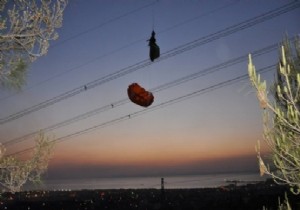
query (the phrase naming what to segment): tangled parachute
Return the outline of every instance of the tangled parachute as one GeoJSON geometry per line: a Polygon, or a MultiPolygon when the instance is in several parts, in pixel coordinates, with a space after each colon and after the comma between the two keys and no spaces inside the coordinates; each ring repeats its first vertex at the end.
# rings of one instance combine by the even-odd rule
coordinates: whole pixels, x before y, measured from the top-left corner
{"type": "Polygon", "coordinates": [[[150,106],[153,102],[154,101],[154,97],[152,93],[148,91],[147,91],[138,84],[137,83],[133,83],[128,87],[127,91],[129,99],[134,103],[144,107],[146,107],[150,106]]]}

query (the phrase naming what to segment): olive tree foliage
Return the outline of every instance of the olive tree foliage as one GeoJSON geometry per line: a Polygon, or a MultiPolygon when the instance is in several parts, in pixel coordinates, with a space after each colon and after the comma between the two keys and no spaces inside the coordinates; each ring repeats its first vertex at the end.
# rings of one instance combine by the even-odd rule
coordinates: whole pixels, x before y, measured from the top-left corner
{"type": "Polygon", "coordinates": [[[277,183],[290,185],[292,193],[299,194],[300,192],[300,44],[299,37],[297,37],[292,46],[289,40],[285,39],[282,44],[280,51],[280,59],[277,70],[275,82],[268,92],[267,88],[266,81],[261,81],[260,75],[257,75],[252,60],[251,55],[249,55],[248,71],[251,83],[256,90],[258,99],[263,110],[263,117],[264,139],[270,149],[271,153],[272,164],[274,165],[273,170],[263,159],[260,153],[259,143],[257,149],[257,153],[261,175],[266,174],[272,176],[277,183]],[[273,96],[272,98],[268,96],[269,92],[273,96]]]}
{"type": "Polygon", "coordinates": [[[1,187],[8,191],[13,192],[19,192],[24,184],[28,181],[35,183],[39,183],[41,180],[41,175],[47,170],[48,164],[50,159],[54,144],[51,140],[42,133],[40,133],[36,138],[36,145],[32,155],[28,160],[22,160],[18,159],[14,156],[4,156],[6,150],[4,146],[0,144],[0,183],[1,187]]]}
{"type": "Polygon", "coordinates": [[[58,39],[58,33],[55,31],[62,26],[63,16],[63,12],[67,4],[67,0],[0,0],[0,84],[2,87],[20,89],[25,82],[26,71],[29,64],[41,56],[46,55],[49,47],[49,41],[58,39]]]}

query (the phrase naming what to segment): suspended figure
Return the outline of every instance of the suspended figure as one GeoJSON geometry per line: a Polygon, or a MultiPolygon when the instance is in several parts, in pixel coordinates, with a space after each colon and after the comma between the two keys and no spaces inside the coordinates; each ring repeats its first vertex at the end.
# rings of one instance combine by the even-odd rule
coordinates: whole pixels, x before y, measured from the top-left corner
{"type": "Polygon", "coordinates": [[[128,87],[127,91],[129,99],[134,103],[144,107],[146,107],[150,106],[153,102],[154,101],[154,97],[152,93],[148,91],[147,91],[138,84],[137,83],[133,83],[128,87]]]}
{"type": "Polygon", "coordinates": [[[150,59],[152,62],[160,56],[160,49],[158,45],[156,44],[155,33],[153,29],[151,36],[152,37],[148,40],[146,40],[150,43],[148,44],[150,47],[150,54],[149,52],[150,59]]]}

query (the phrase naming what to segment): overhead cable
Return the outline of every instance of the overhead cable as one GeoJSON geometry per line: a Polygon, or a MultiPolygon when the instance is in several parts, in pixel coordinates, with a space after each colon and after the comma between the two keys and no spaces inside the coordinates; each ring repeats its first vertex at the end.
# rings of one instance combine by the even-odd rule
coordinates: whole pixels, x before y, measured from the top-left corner
{"type": "MultiPolygon", "coordinates": [[[[136,40],[120,47],[116,49],[110,51],[106,53],[99,56],[97,56],[86,61],[81,64],[77,65],[59,73],[53,76],[39,82],[31,86],[25,88],[23,91],[29,90],[33,88],[41,85],[52,80],[60,77],[75,70],[80,70],[81,67],[85,66],[94,62],[100,59],[108,56],[127,48],[132,46],[133,45],[142,41],[145,41],[146,38],[141,38],[143,39],[136,40]]],[[[218,11],[219,11],[233,5],[234,4],[240,0],[236,0],[236,2],[232,2],[223,6],[216,8],[212,10],[196,16],[192,18],[186,20],[182,22],[176,24],[170,27],[163,30],[157,32],[157,34],[163,33],[171,30],[187,23],[206,16],[218,11]]],[[[19,94],[20,93],[15,93],[2,98],[0,98],[0,101],[3,101],[9,98],[19,94]]],[[[74,39],[84,34],[90,32],[88,31],[84,31],[82,32],[74,35],[74,39]]],[[[96,26],[91,29],[98,28],[98,26],[97,26],[96,26]]],[[[63,40],[64,43],[68,41],[69,40],[63,40]]]]}
{"type": "Polygon", "coordinates": [[[103,27],[104,26],[108,24],[116,21],[120,19],[130,15],[146,8],[152,6],[157,3],[157,0],[154,0],[154,1],[150,3],[134,9],[130,11],[116,17],[114,17],[96,26],[94,26],[88,29],[71,36],[61,41],[57,42],[50,46],[50,48],[56,47],[65,43],[69,41],[77,38],[83,35],[91,32],[103,27]]]}
{"type": "MultiPolygon", "coordinates": [[[[51,142],[59,143],[63,141],[65,141],[74,137],[78,136],[94,131],[94,130],[102,128],[128,120],[147,113],[150,112],[178,103],[185,100],[216,90],[220,88],[228,86],[240,81],[244,80],[249,78],[248,74],[243,74],[243,75],[227,80],[205,88],[200,89],[178,97],[169,100],[145,109],[121,116],[112,120],[107,121],[103,123],[92,126],[85,129],[80,130],[55,139],[51,142]]],[[[276,64],[272,65],[270,65],[261,69],[257,70],[257,73],[264,73],[273,69],[278,65],[276,64]]],[[[27,148],[11,154],[6,155],[8,156],[17,155],[25,153],[35,148],[36,147],[30,147],[28,148],[27,148]]]]}
{"type": "MultiPolygon", "coordinates": [[[[44,132],[48,132],[62,127],[76,122],[80,120],[86,119],[95,115],[109,110],[125,104],[129,102],[128,98],[124,98],[124,99],[111,103],[95,109],[76,116],[70,119],[64,121],[30,133],[17,138],[12,139],[2,143],[7,146],[27,140],[36,135],[41,131],[44,132]]],[[[152,92],[158,92],[184,83],[215,72],[242,62],[246,61],[248,58],[248,54],[234,58],[227,61],[207,68],[199,71],[195,73],[191,74],[161,85],[149,90],[152,92]]],[[[252,52],[252,57],[257,57],[275,50],[278,49],[278,44],[273,44],[252,52]]],[[[294,40],[293,38],[289,40],[294,40]]]]}
{"type": "MultiPolygon", "coordinates": [[[[162,54],[160,58],[158,58],[156,62],[159,62],[197,47],[208,43],[237,32],[253,26],[293,10],[300,7],[299,1],[290,3],[250,19],[226,28],[214,33],[195,40],[191,42],[179,46],[162,54]]],[[[51,105],[79,94],[83,92],[101,85],[106,83],[110,81],[134,72],[147,66],[151,65],[153,63],[147,59],[137,63],[95,80],[78,87],[35,105],[0,119],[0,124],[4,124],[13,120],[17,119],[34,112],[42,109],[51,105]]]]}

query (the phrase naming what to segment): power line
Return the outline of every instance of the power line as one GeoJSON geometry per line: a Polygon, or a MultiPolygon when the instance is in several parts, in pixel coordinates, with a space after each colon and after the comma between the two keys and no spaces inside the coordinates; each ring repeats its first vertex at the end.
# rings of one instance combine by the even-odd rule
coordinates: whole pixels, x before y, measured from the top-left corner
{"type": "Polygon", "coordinates": [[[211,34],[205,36],[190,42],[177,47],[170,50],[164,53],[164,54],[168,54],[169,56],[173,56],[179,53],[182,53],[182,51],[186,51],[207,43],[214,41],[219,38],[227,36],[239,31],[246,29],[250,27],[266,21],[273,18],[288,12],[299,7],[300,7],[300,3],[297,3],[293,2],[288,4],[267,12],[247,20],[243,21],[240,23],[233,25],[221,30],[211,34]]]}
{"type": "MultiPolygon", "coordinates": [[[[137,40],[118,48],[113,50],[109,52],[93,58],[81,64],[66,70],[53,76],[49,78],[39,82],[31,86],[26,88],[25,90],[29,90],[33,88],[43,84],[57,78],[70,72],[76,70],[80,70],[81,67],[85,66],[105,57],[106,57],[122,50],[132,46],[133,45],[146,40],[146,38],[142,38],[142,39],[137,40]]],[[[217,8],[199,15],[174,25],[161,31],[158,31],[157,34],[165,33],[166,32],[185,24],[205,16],[209,15],[213,13],[231,6],[237,2],[233,2],[217,8]]],[[[16,95],[18,95],[18,93],[17,93],[1,98],[0,97],[0,101],[1,101],[5,100],[16,95]]],[[[74,35],[74,39],[78,37],[82,34],[84,34],[88,32],[86,31],[81,32],[81,33],[74,35]]],[[[98,26],[91,28],[93,30],[94,28],[98,28],[98,26]]],[[[69,40],[63,40],[63,42],[67,42],[69,40]]],[[[150,5],[145,5],[148,6],[152,6],[150,5]]]]}
{"type": "Polygon", "coordinates": [[[116,17],[112,18],[107,21],[100,24],[96,26],[94,26],[88,29],[67,38],[50,46],[50,48],[56,47],[60,45],[64,44],[69,41],[77,38],[83,35],[91,32],[103,27],[104,26],[108,24],[116,21],[120,19],[130,15],[146,8],[152,6],[157,3],[157,0],[154,0],[154,1],[150,3],[137,8],[123,14],[116,17]]]}
{"type": "MultiPolygon", "coordinates": [[[[54,130],[81,120],[86,119],[100,113],[107,111],[111,109],[125,104],[130,101],[126,98],[103,106],[87,112],[76,116],[72,118],[56,124],[47,127],[38,131],[33,132],[11,140],[9,140],[3,143],[6,146],[21,142],[39,133],[40,131],[47,132],[54,130]]],[[[176,86],[181,84],[215,72],[236,64],[240,63],[248,59],[248,54],[234,58],[227,61],[207,68],[172,81],[161,85],[149,90],[152,92],[157,92],[176,86]]],[[[252,56],[255,57],[268,53],[278,48],[278,44],[273,44],[252,52],[252,56]]],[[[294,39],[289,40],[295,40],[294,39]]]]}
{"type": "MultiPolygon", "coordinates": [[[[157,59],[157,62],[161,61],[182,53],[218,39],[253,26],[288,12],[299,7],[300,7],[300,3],[296,2],[293,2],[275,9],[250,19],[226,28],[214,33],[195,40],[185,44],[172,49],[162,54],[160,58],[157,59]]],[[[79,94],[87,90],[101,85],[110,81],[134,72],[152,64],[152,62],[147,59],[137,63],[105,76],[90,82],[84,85],[71,90],[52,98],[33,106],[10,115],[4,118],[0,119],[0,124],[3,124],[19,118],[46,107],[79,94]]]]}
{"type": "MultiPolygon", "coordinates": [[[[213,91],[218,89],[224,87],[231,85],[235,83],[249,78],[248,74],[243,74],[243,75],[227,80],[205,88],[200,89],[178,97],[169,100],[156,105],[149,108],[134,112],[112,120],[84,129],[55,139],[51,142],[59,143],[68,139],[91,132],[97,129],[103,128],[118,123],[128,120],[146,113],[151,112],[182,101],[213,91]]],[[[276,64],[272,65],[270,65],[261,69],[257,70],[257,73],[264,73],[273,69],[278,65],[276,64]]],[[[24,153],[30,151],[36,147],[31,147],[26,149],[7,155],[8,156],[23,154],[24,153]]]]}
{"type": "Polygon", "coordinates": [[[238,1],[239,3],[239,0],[235,0],[237,1],[234,1],[230,3],[217,8],[211,10],[199,15],[188,19],[176,24],[165,29],[157,32],[157,34],[163,33],[178,27],[180,26],[196,20],[200,18],[204,17],[219,11],[223,9],[227,8],[237,3],[238,1]]]}

